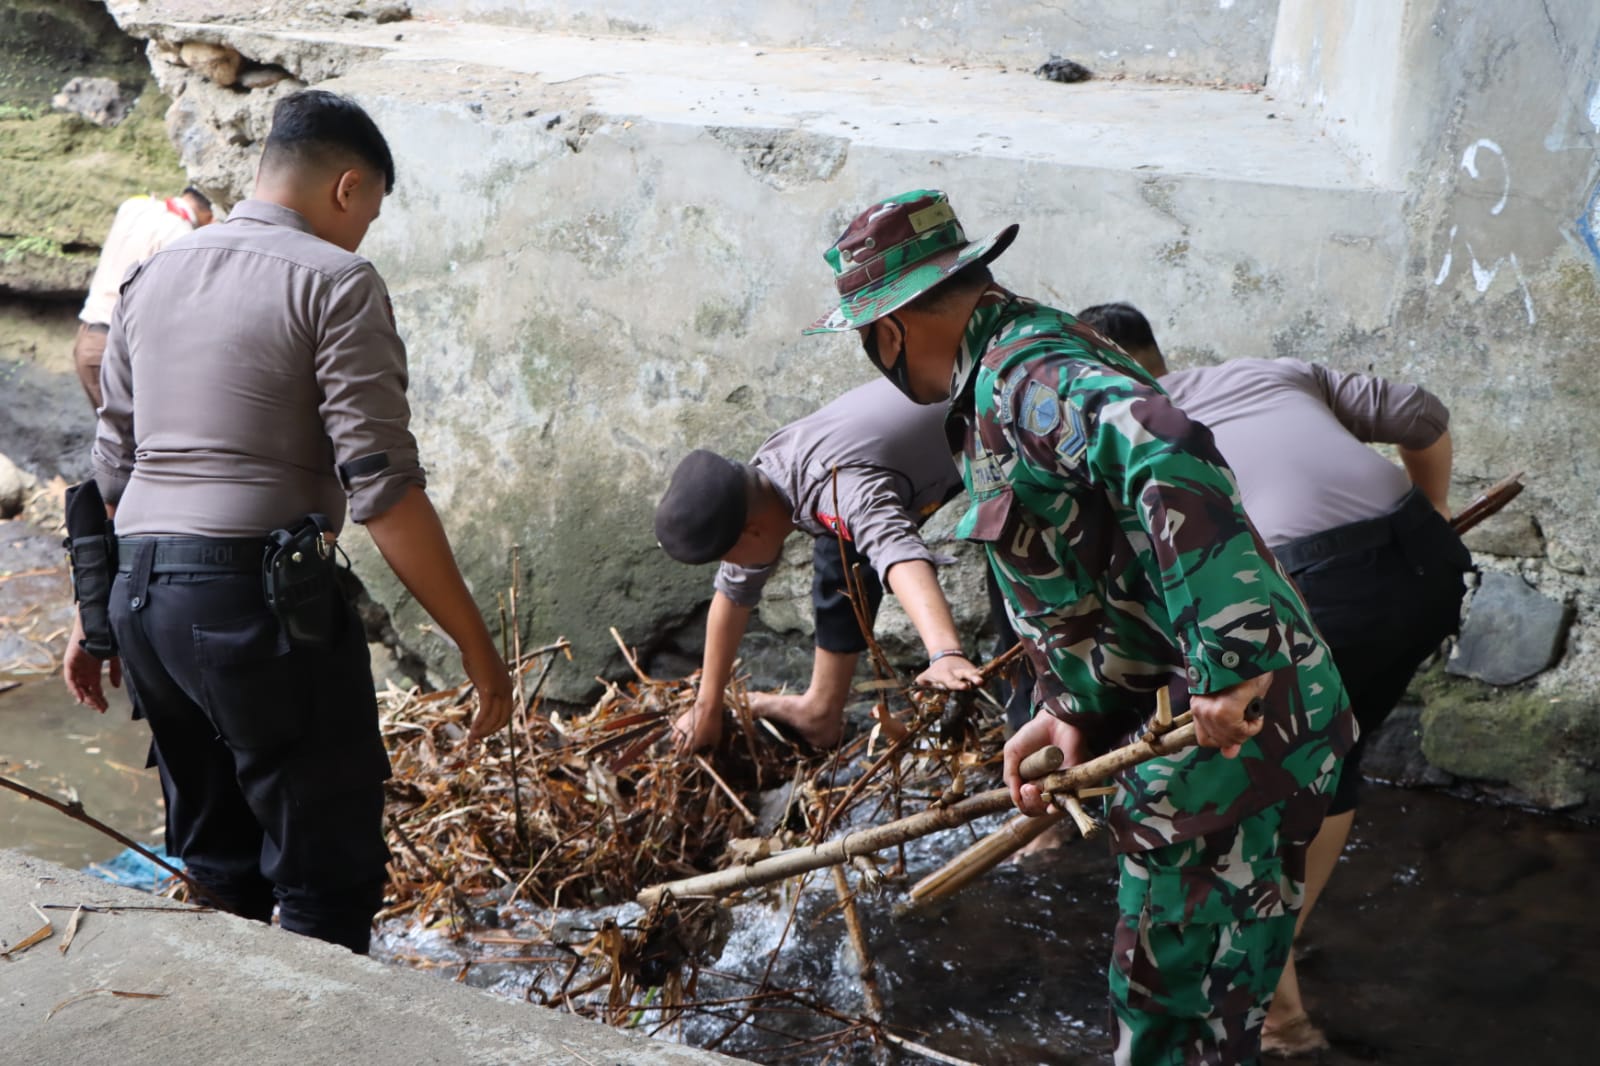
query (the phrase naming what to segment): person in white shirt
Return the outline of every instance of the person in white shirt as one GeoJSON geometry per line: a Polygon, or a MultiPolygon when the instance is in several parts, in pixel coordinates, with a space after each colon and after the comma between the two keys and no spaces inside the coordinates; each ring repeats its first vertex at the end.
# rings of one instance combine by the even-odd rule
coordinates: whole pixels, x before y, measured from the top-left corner
{"type": "Polygon", "coordinates": [[[97,411],[101,405],[100,370],[112,315],[123,280],[131,268],[184,235],[215,220],[211,201],[192,185],[177,196],[160,199],[144,194],[122,202],[105,241],[82,311],[73,349],[74,365],[86,394],[97,411]]]}

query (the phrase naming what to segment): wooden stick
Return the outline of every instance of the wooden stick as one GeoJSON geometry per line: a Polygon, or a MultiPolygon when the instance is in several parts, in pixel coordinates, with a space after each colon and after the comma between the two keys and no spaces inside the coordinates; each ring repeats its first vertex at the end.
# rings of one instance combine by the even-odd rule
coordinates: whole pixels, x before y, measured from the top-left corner
{"type": "Polygon", "coordinates": [[[30,799],[40,802],[108,836],[179,878],[188,888],[199,896],[220,907],[221,903],[188,875],[160,858],[147,849],[118,831],[87,814],[80,803],[66,804],[8,778],[0,777],[0,786],[19,793],[30,799]]]}
{"type": "Polygon", "coordinates": [[[1073,793],[1062,796],[1053,796],[1052,801],[1064,805],[1084,840],[1094,840],[1100,835],[1101,827],[1084,809],[1078,796],[1073,793]]]}
{"type": "MultiPolygon", "coordinates": [[[[1012,854],[1024,847],[1058,824],[1064,816],[1058,812],[1040,816],[1016,815],[1001,827],[970,846],[938,869],[918,881],[911,889],[909,905],[912,909],[953,895],[991,870],[1012,854]]],[[[1056,771],[1064,760],[1064,754],[1059,747],[1051,745],[1035,752],[1023,761],[1019,769],[1022,779],[1031,781],[1056,771]]]]}
{"type": "MultiPolygon", "coordinates": [[[[668,894],[680,897],[713,896],[772,883],[798,874],[849,861],[856,856],[871,853],[1009,809],[1012,805],[1009,789],[994,789],[941,808],[933,808],[887,824],[856,831],[824,843],[792,849],[758,862],[647,887],[637,894],[637,901],[648,908],[668,894]]],[[[1192,723],[1175,729],[1154,742],[1138,741],[1073,768],[1049,774],[1037,782],[1043,792],[1072,793],[1083,787],[1098,784],[1132,766],[1185,748],[1195,743],[1195,727],[1192,723]]]]}
{"type": "Polygon", "coordinates": [[[1156,699],[1155,732],[1160,733],[1165,733],[1171,728],[1173,721],[1170,693],[1167,687],[1164,685],[1157,690],[1156,699]]]}
{"type": "Polygon", "coordinates": [[[751,825],[757,824],[758,819],[739,798],[736,792],[731,789],[715,771],[709,762],[702,755],[695,753],[694,758],[695,762],[706,772],[714,783],[727,797],[751,825]]]}
{"type": "Polygon", "coordinates": [[[1019,774],[1024,781],[1032,781],[1058,770],[1064,761],[1064,751],[1057,746],[1049,745],[1036,751],[1023,760],[1019,767],[1019,774]]]}
{"type": "Polygon", "coordinates": [[[835,887],[852,947],[857,958],[867,1016],[875,1022],[881,1022],[884,1018],[884,1004],[877,983],[874,960],[869,951],[865,933],[848,879],[843,866],[833,866],[832,871],[835,887]]]}
{"type": "Polygon", "coordinates": [[[1524,473],[1518,472],[1496,483],[1469,502],[1452,520],[1452,528],[1458,535],[1463,534],[1503,508],[1523,490],[1521,479],[1524,473]]]}
{"type": "Polygon", "coordinates": [[[880,1035],[890,1043],[928,1060],[950,1066],[979,1066],[972,1061],[951,1056],[898,1035],[886,1029],[879,1029],[880,1035]]]}
{"type": "Polygon", "coordinates": [[[640,682],[646,685],[655,685],[656,681],[644,673],[632,652],[627,645],[617,628],[613,626],[609,628],[610,634],[620,649],[626,661],[640,682]]]}
{"type": "Polygon", "coordinates": [[[1053,812],[1039,817],[1019,814],[1010,819],[997,830],[977,841],[941,867],[918,881],[910,890],[909,907],[913,909],[954,895],[969,884],[985,875],[1009,856],[1024,847],[1061,822],[1065,815],[1053,812]]]}

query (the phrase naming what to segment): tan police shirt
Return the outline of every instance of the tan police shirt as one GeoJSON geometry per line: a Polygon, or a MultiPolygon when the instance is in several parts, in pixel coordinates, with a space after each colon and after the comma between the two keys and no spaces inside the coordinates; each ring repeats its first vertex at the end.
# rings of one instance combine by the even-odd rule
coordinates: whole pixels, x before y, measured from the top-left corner
{"type": "Polygon", "coordinates": [[[369,261],[313,236],[304,217],[277,204],[251,200],[239,204],[227,222],[202,228],[150,257],[125,282],[111,325],[102,372],[103,399],[93,452],[94,475],[107,502],[117,504],[116,523],[120,535],[259,536],[318,511],[340,526],[348,499],[350,518],[363,523],[392,507],[411,485],[425,484],[409,422],[406,358],[383,282],[369,261]]]}
{"type": "Polygon", "coordinates": [[[105,241],[90,286],[88,296],[79,316],[84,323],[91,325],[108,325],[111,320],[119,287],[130,268],[174,241],[192,232],[195,227],[187,204],[176,198],[168,202],[149,196],[137,196],[126,201],[119,207],[105,241]]]}
{"type": "MultiPolygon", "coordinates": [[[[932,552],[919,535],[920,526],[962,488],[944,428],[948,404],[915,404],[886,379],[879,378],[846,393],[811,414],[778,430],[760,447],[750,464],[768,477],[789,506],[795,527],[814,537],[828,534],[849,539],[871,564],[887,587],[890,568],[903,561],[950,562],[932,552]]],[[[740,606],[755,606],[777,565],[746,568],[724,561],[715,578],[715,589],[740,606]]]]}
{"type": "Polygon", "coordinates": [[[1408,474],[1366,444],[1389,443],[1412,449],[1428,448],[1449,428],[1449,410],[1427,389],[1287,358],[1231,360],[1219,365],[1164,374],[1158,383],[1187,415],[1211,428],[1217,446],[1235,474],[1245,510],[1269,547],[1389,512],[1412,490],[1408,474]]]}

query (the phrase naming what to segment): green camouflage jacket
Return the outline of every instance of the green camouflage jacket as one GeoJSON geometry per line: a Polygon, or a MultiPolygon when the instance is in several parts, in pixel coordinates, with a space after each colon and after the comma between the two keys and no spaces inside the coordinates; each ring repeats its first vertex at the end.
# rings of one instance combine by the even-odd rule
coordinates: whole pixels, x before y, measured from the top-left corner
{"type": "Polygon", "coordinates": [[[1328,776],[1354,741],[1355,725],[1330,653],[1310,621],[1305,605],[1243,514],[1236,483],[1204,425],[1190,421],[1134,362],[1071,316],[994,287],[984,294],[967,328],[957,365],[959,390],[952,411],[952,440],[964,437],[963,476],[972,500],[957,534],[982,544],[1041,680],[1035,704],[1082,729],[1099,750],[1133,736],[1153,711],[1158,687],[1171,687],[1175,714],[1187,705],[1189,691],[1213,693],[1265,672],[1279,672],[1266,699],[1266,727],[1231,761],[1213,749],[1192,748],[1123,773],[1109,819],[1119,851],[1143,850],[1213,832],[1328,776]]]}

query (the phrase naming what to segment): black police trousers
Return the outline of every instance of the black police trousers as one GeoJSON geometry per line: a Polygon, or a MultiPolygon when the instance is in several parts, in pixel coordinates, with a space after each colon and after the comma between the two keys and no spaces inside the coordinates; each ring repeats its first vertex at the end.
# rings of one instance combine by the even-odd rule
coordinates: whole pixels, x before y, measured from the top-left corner
{"type": "Polygon", "coordinates": [[[1278,546],[1273,549],[1301,592],[1314,622],[1329,646],[1348,693],[1361,735],[1347,756],[1327,814],[1341,815],[1357,807],[1362,761],[1370,737],[1399,703],[1419,666],[1459,629],[1460,608],[1465,592],[1464,574],[1472,569],[1470,554],[1448,522],[1415,490],[1392,513],[1278,546]]]}
{"type": "Polygon", "coordinates": [[[866,650],[868,646],[849,596],[850,582],[859,579],[859,588],[864,597],[863,612],[869,624],[874,623],[884,594],[883,586],[871,562],[857,550],[853,542],[825,534],[814,537],[812,596],[815,625],[815,645],[825,651],[843,654],[855,654],[866,650]],[[847,571],[853,571],[853,577],[847,579],[847,571]]]}
{"type": "Polygon", "coordinates": [[[260,572],[165,573],[152,566],[152,552],[135,551],[130,569],[126,548],[111,594],[110,615],[131,699],[150,725],[165,798],[168,850],[183,859],[192,877],[225,909],[248,918],[269,922],[276,902],[282,928],[367,953],[373,916],[382,904],[388,856],[382,823],[383,782],[391,772],[380,734],[368,653],[360,623],[350,607],[338,642],[328,650],[292,648],[264,599],[260,572]]]}

